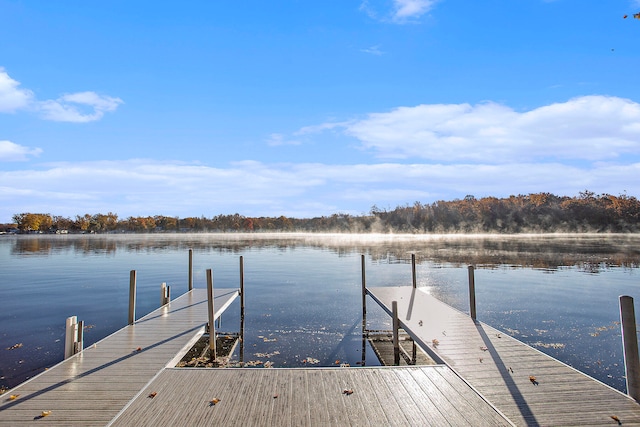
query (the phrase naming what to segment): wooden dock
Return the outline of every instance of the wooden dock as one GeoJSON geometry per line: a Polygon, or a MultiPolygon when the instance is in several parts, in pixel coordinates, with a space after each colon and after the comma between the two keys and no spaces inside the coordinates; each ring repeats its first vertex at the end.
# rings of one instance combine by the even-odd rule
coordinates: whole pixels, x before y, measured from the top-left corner
{"type": "Polygon", "coordinates": [[[640,405],[628,396],[517,340],[445,304],[422,290],[408,286],[367,288],[366,292],[388,313],[392,316],[392,302],[397,300],[399,325],[439,363],[445,363],[516,425],[527,426],[595,426],[618,425],[617,417],[623,426],[640,426],[640,405]]]}
{"type": "MultiPolygon", "coordinates": [[[[193,342],[203,331],[208,319],[207,304],[207,291],[203,289],[194,289],[97,343],[0,396],[0,426],[13,426],[28,425],[38,422],[61,426],[103,426],[110,422],[146,385],[168,365],[173,366],[177,355],[187,351],[193,342]],[[43,411],[51,411],[50,415],[42,417],[43,411]],[[14,400],[10,400],[10,395],[20,395],[14,400]]],[[[216,311],[215,318],[219,317],[238,295],[238,289],[216,289],[214,299],[216,311]]]]}
{"type": "Polygon", "coordinates": [[[154,427],[160,425],[185,426],[212,425],[235,426],[507,426],[512,424],[445,366],[416,367],[394,368],[333,368],[269,369],[250,368],[206,369],[164,369],[110,425],[115,426],[145,426],[154,427]],[[154,398],[147,397],[152,393],[156,393],[154,398]]]}

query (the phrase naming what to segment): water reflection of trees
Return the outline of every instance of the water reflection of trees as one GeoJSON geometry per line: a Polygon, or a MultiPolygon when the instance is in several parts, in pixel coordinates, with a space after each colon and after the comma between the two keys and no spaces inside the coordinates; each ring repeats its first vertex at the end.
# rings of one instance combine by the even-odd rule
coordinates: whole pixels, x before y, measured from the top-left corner
{"type": "Polygon", "coordinates": [[[313,248],[331,251],[340,256],[351,256],[355,254],[366,254],[373,262],[386,263],[409,263],[414,253],[418,262],[444,263],[456,266],[475,265],[482,269],[509,266],[516,268],[524,267],[554,271],[564,266],[577,267],[582,271],[593,273],[612,267],[638,268],[640,264],[640,236],[636,235],[516,235],[512,236],[496,235],[448,235],[434,236],[378,235],[260,234],[178,234],[174,235],[103,235],[81,236],[20,236],[13,239],[12,254],[20,256],[37,255],[49,255],[62,252],[90,255],[113,254],[118,251],[138,253],[149,253],[193,250],[202,253],[239,254],[249,250],[274,250],[283,251],[302,248],[313,248]]]}

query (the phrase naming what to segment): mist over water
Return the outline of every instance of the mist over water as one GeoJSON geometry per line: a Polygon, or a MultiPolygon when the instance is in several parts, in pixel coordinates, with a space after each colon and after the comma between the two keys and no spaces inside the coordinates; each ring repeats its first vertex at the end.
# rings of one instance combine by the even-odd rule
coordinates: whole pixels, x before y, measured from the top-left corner
{"type": "MultiPolygon", "coordinates": [[[[271,362],[277,367],[309,366],[304,359],[318,360],[317,366],[336,366],[336,362],[354,365],[361,360],[360,254],[365,254],[368,287],[411,285],[411,254],[416,254],[418,286],[460,310],[468,312],[467,265],[474,265],[479,319],[622,391],[625,387],[617,296],[625,294],[637,297],[640,283],[640,235],[452,235],[257,234],[189,234],[54,236],[0,236],[0,298],[2,302],[0,342],[0,386],[12,387],[60,361],[63,356],[65,318],[74,315],[85,322],[85,347],[126,325],[130,269],[138,272],[137,318],[159,306],[159,287],[163,281],[171,286],[173,300],[187,290],[188,250],[194,250],[194,287],[206,287],[205,270],[212,267],[216,288],[238,288],[240,255],[244,256],[246,296],[245,361],[271,362]]],[[[368,300],[369,329],[390,329],[390,320],[372,300],[368,300]]],[[[238,331],[239,308],[236,302],[222,318],[222,331],[238,331]]],[[[367,365],[377,364],[373,355],[367,354],[367,365]]]]}

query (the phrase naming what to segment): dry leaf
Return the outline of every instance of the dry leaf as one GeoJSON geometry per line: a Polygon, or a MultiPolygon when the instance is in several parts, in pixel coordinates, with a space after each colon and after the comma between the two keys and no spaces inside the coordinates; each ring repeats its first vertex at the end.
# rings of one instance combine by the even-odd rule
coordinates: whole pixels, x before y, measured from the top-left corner
{"type": "Polygon", "coordinates": [[[433,346],[436,347],[439,345],[439,341],[437,339],[433,339],[432,342],[433,346]]]}
{"type": "Polygon", "coordinates": [[[41,413],[41,417],[45,417],[50,415],[53,412],[49,410],[50,411],[42,411],[41,413]]]}
{"type": "Polygon", "coordinates": [[[489,349],[485,346],[483,346],[479,348],[483,351],[487,351],[489,349]]]}
{"type": "Polygon", "coordinates": [[[10,401],[17,399],[20,395],[18,394],[14,394],[16,395],[10,395],[9,398],[10,401]]]}
{"type": "Polygon", "coordinates": [[[143,348],[139,347],[135,350],[138,352],[142,351],[142,349],[143,348]]]}
{"type": "Polygon", "coordinates": [[[211,407],[212,406],[213,406],[219,403],[221,399],[215,398],[213,399],[209,402],[211,407]]]}
{"type": "Polygon", "coordinates": [[[279,394],[274,394],[273,397],[275,399],[279,397],[279,394]]]}
{"type": "Polygon", "coordinates": [[[342,394],[349,395],[353,394],[353,389],[344,389],[342,394]]]}
{"type": "Polygon", "coordinates": [[[158,392],[153,392],[149,394],[148,397],[153,399],[154,398],[156,397],[157,393],[158,392]]]}
{"type": "Polygon", "coordinates": [[[621,425],[622,424],[620,418],[614,415],[610,417],[612,418],[612,419],[618,423],[618,425],[621,425]]]}
{"type": "Polygon", "coordinates": [[[529,379],[530,380],[532,384],[537,385],[538,385],[538,382],[535,376],[530,376],[529,379]]]}

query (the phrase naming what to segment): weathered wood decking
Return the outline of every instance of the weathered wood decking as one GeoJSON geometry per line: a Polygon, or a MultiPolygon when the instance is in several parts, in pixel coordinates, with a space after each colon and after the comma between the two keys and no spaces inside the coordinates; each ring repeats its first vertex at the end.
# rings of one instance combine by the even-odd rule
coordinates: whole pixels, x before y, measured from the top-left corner
{"type": "Polygon", "coordinates": [[[393,300],[397,301],[400,326],[422,347],[428,350],[435,360],[447,364],[483,396],[493,404],[515,424],[525,426],[547,426],[556,425],[595,426],[618,425],[612,416],[618,417],[624,426],[640,425],[640,405],[624,394],[513,338],[458,311],[420,290],[408,287],[367,288],[367,293],[391,315],[393,300]]]}
{"type": "MultiPolygon", "coordinates": [[[[0,411],[0,426],[20,426],[38,422],[61,426],[103,426],[112,420],[131,399],[171,361],[186,348],[207,322],[207,292],[203,289],[195,289],[122,329],[1,396],[0,411]],[[53,411],[46,419],[38,419],[42,411],[53,411]],[[9,400],[10,394],[20,394],[16,400],[9,400]]],[[[216,319],[238,295],[237,289],[215,289],[215,299],[216,319]]]]}
{"type": "Polygon", "coordinates": [[[375,368],[229,369],[166,369],[113,421],[112,426],[155,426],[159,425],[188,426],[220,425],[227,426],[497,426],[512,425],[448,368],[444,366],[375,368]],[[209,402],[214,398],[220,400],[215,406],[209,402]],[[353,390],[353,394],[346,394],[343,390],[353,390]],[[147,397],[155,392],[155,398],[147,397]]]}

